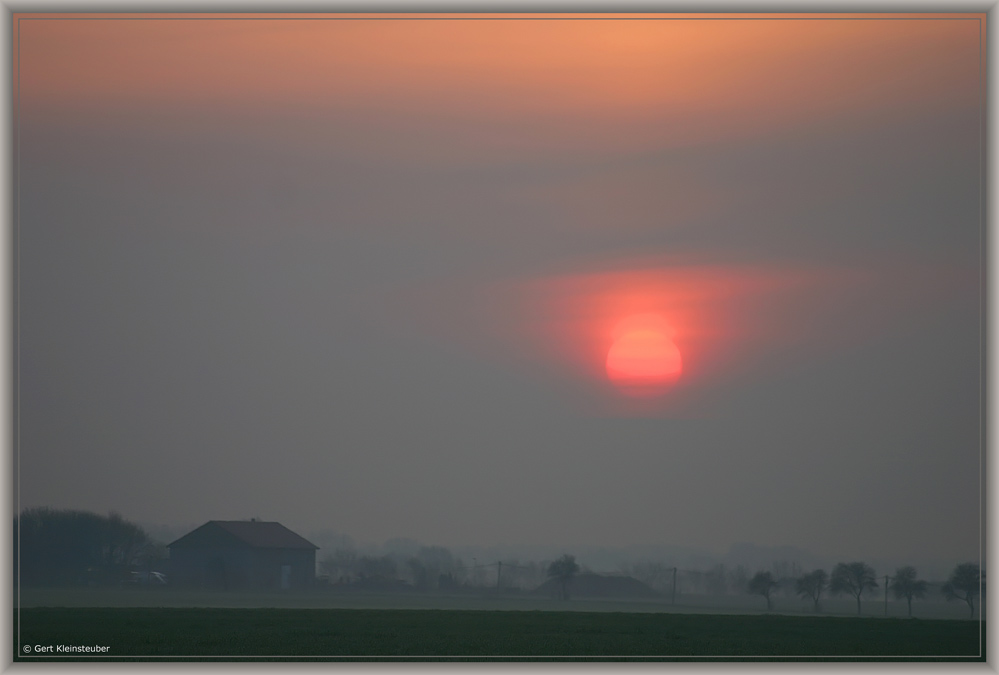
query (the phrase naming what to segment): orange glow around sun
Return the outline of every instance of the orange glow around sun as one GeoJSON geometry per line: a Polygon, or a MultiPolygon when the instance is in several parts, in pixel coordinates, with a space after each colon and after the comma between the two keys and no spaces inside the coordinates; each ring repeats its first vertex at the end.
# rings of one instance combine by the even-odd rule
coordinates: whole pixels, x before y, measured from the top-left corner
{"type": "Polygon", "coordinates": [[[880,303],[889,295],[899,301],[899,311],[917,313],[927,293],[939,292],[944,279],[951,290],[978,283],[962,271],[945,267],[919,268],[882,258],[878,274],[856,267],[704,263],[695,255],[629,257],[554,274],[490,282],[482,285],[434,283],[416,286],[401,294],[395,287],[364,294],[362,306],[392,310],[377,312],[387,327],[401,322],[450,346],[498,362],[572,399],[572,405],[598,416],[700,418],[729,384],[751,382],[760,374],[855,344],[881,332],[886,318],[880,303]],[[927,286],[914,287],[912,279],[923,279],[927,286]]]}
{"type": "MultiPolygon", "coordinates": [[[[821,344],[834,339],[838,329],[819,320],[803,320],[802,308],[813,306],[819,297],[830,308],[841,294],[848,294],[863,281],[851,271],[785,266],[760,266],[702,263],[693,259],[648,257],[623,259],[585,270],[492,285],[489,292],[466,301],[432,292],[440,307],[463,305],[490,309],[475,316],[482,341],[495,353],[508,353],[535,372],[543,371],[561,376],[581,403],[598,414],[653,416],[695,416],[703,399],[724,382],[742,377],[783,348],[801,345],[807,336],[822,335],[821,344]]],[[[433,317],[438,329],[456,335],[469,331],[474,322],[442,324],[443,311],[433,317]]]]}
{"type": "Polygon", "coordinates": [[[606,365],[607,376],[622,393],[631,396],[655,396],[677,381],[682,373],[682,358],[679,350],[671,338],[671,330],[663,318],[655,313],[631,315],[619,323],[614,332],[614,341],[607,354],[606,365]]]}

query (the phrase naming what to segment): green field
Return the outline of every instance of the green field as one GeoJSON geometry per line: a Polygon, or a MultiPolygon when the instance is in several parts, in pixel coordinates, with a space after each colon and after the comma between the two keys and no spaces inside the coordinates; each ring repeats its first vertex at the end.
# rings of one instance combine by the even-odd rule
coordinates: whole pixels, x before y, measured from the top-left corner
{"type": "Polygon", "coordinates": [[[539,611],[235,608],[71,607],[33,607],[14,609],[15,660],[114,660],[177,659],[294,658],[379,660],[461,659],[465,660],[566,659],[802,659],[957,660],[984,661],[984,624],[977,621],[746,615],[539,611]],[[98,645],[108,647],[106,655],[51,657],[34,649],[51,645],[98,645]]]}
{"type": "MultiPolygon", "coordinates": [[[[111,588],[24,588],[19,591],[17,607],[176,607],[320,609],[406,609],[556,611],[644,613],[761,614],[767,612],[763,597],[747,595],[681,595],[673,603],[669,597],[640,598],[598,598],[574,597],[569,602],[542,595],[482,590],[472,593],[405,592],[312,590],[295,592],[279,591],[215,591],[172,589],[111,588]]],[[[913,603],[913,616],[918,619],[969,619],[968,607],[962,602],[946,602],[927,599],[913,603]]],[[[886,615],[883,600],[866,598],[863,602],[863,617],[907,618],[906,602],[890,601],[886,615]]],[[[773,599],[773,610],[768,613],[812,617],[816,616],[812,603],[798,598],[779,597],[773,599]]],[[[853,598],[823,598],[820,616],[856,617],[856,604],[853,598]]],[[[976,620],[981,609],[976,605],[976,620]]]]}

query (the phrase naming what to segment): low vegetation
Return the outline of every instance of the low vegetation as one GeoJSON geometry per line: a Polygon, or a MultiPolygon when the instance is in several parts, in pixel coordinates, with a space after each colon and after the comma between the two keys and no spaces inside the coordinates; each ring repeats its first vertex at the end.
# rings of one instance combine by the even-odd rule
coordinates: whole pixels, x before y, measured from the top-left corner
{"type": "Polygon", "coordinates": [[[46,660],[47,654],[23,656],[23,647],[67,644],[108,646],[107,655],[86,657],[91,660],[168,658],[231,657],[392,660],[447,659],[482,660],[615,658],[652,659],[716,658],[799,659],[831,657],[882,660],[935,659],[984,661],[983,622],[963,621],[775,616],[771,615],[740,616],[640,613],[409,610],[146,608],[24,608],[15,612],[14,637],[17,660],[46,660]]]}

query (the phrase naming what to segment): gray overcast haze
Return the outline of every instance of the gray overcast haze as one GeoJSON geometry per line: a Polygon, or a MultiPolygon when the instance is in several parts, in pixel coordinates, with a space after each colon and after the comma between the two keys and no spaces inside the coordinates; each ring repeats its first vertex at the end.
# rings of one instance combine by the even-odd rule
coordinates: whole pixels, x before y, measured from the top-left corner
{"type": "Polygon", "coordinates": [[[523,28],[521,58],[503,57],[510,35],[448,40],[420,31],[403,39],[371,21],[370,37],[336,37],[340,24],[294,29],[235,21],[211,30],[189,23],[84,28],[70,21],[32,24],[21,33],[17,227],[18,505],[117,511],[135,521],[182,527],[212,519],[266,518],[306,534],[326,529],[371,542],[401,536],[441,545],[673,545],[722,552],[735,542],[792,546],[840,559],[979,561],[981,524],[981,156],[977,25],[910,33],[889,26],[800,41],[789,33],[730,37],[760,47],[719,57],[660,38],[598,42],[607,54],[586,52],[588,37],[523,28]],[[673,395],[677,404],[622,413],[614,384],[562,354],[576,354],[554,328],[571,328],[610,274],[626,273],[638,262],[668,276],[670,267],[739,271],[736,280],[777,270],[791,279],[779,291],[727,289],[711,306],[723,325],[763,326],[754,332],[721,335],[673,395]],[[670,83],[688,97],[638,95],[676,62],[700,76],[670,83]],[[799,60],[820,73],[815,79],[792,68],[799,60]],[[559,55],[543,46],[564,39],[559,55]]]}

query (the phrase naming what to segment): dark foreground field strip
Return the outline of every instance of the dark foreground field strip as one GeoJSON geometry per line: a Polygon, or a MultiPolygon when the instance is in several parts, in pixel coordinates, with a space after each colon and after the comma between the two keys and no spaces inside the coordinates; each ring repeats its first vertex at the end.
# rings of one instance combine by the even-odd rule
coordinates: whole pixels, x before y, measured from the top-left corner
{"type": "Polygon", "coordinates": [[[14,609],[15,660],[67,660],[37,653],[36,645],[103,645],[111,648],[105,656],[69,656],[70,660],[116,660],[125,657],[183,658],[256,657],[408,660],[453,658],[476,660],[531,658],[806,658],[911,659],[984,660],[984,625],[976,621],[781,616],[777,615],[720,615],[559,612],[538,611],[158,608],[44,608],[14,609]]]}

